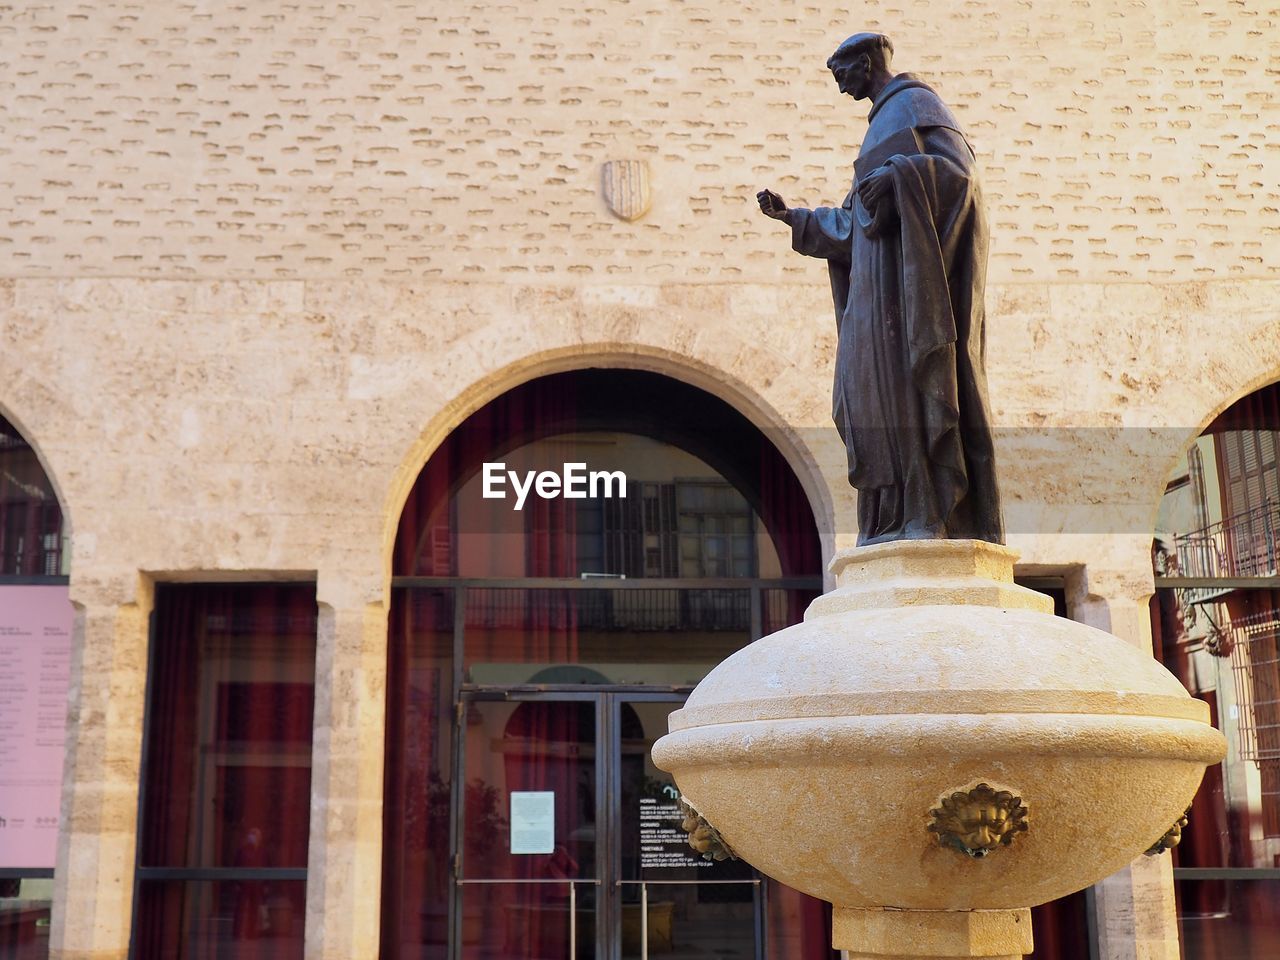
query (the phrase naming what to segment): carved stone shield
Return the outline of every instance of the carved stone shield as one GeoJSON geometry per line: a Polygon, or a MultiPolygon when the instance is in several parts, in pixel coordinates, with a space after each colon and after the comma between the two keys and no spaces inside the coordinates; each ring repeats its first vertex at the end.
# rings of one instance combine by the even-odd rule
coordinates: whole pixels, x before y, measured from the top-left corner
{"type": "Polygon", "coordinates": [[[633,221],[641,217],[649,210],[651,202],[648,163],[643,160],[613,160],[602,164],[602,188],[604,199],[610,211],[622,220],[633,221]]]}

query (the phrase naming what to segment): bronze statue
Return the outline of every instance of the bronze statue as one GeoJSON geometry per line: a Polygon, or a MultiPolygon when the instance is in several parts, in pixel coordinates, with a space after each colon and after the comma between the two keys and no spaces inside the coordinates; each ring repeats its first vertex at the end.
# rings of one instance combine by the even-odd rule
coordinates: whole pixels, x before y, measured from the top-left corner
{"type": "Polygon", "coordinates": [[[868,128],[856,161],[853,187],[840,208],[788,208],[778,194],[764,189],[757,196],[762,213],[789,224],[795,251],[827,260],[839,333],[832,415],[847,449],[849,481],[858,490],[859,544],[934,537],[1004,542],[984,370],[984,298],[988,232],[974,153],[952,112],[923,80],[891,72],[892,43],[883,35],[862,32],[843,42],[827,62],[841,93],[872,101],[868,128]]]}

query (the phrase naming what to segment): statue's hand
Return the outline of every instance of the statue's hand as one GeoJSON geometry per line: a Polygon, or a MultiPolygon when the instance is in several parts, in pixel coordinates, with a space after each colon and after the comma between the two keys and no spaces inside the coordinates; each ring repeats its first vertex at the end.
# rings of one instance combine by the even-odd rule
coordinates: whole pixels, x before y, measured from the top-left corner
{"type": "Polygon", "coordinates": [[[771,218],[779,220],[785,219],[787,208],[781,196],[767,189],[758,192],[756,196],[762,213],[771,218]]]}
{"type": "Polygon", "coordinates": [[[857,188],[863,207],[873,216],[881,202],[887,202],[892,206],[894,198],[893,183],[891,173],[887,167],[880,167],[870,173],[859,182],[857,188]]]}

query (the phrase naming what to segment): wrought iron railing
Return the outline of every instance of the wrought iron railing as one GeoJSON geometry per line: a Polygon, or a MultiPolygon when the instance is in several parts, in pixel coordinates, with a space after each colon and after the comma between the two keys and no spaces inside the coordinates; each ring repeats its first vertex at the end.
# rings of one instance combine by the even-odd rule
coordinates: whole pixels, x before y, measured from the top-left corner
{"type": "Polygon", "coordinates": [[[603,589],[587,591],[535,590],[516,588],[472,589],[467,590],[466,625],[473,629],[508,629],[538,625],[547,627],[572,626],[580,630],[640,632],[665,631],[747,631],[751,623],[751,594],[745,590],[621,590],[603,589]]]}
{"type": "Polygon", "coordinates": [[[1198,530],[1176,536],[1175,541],[1179,576],[1190,578],[1234,578],[1275,576],[1277,572],[1277,558],[1280,553],[1280,501],[1268,500],[1250,509],[1198,530]]]}
{"type": "Polygon", "coordinates": [[[410,590],[414,621],[420,627],[444,631],[454,628],[454,603],[461,604],[463,627],[468,630],[526,629],[531,626],[609,632],[736,632],[758,637],[799,621],[808,602],[822,589],[820,578],[681,580],[632,580],[499,580],[396,577],[395,587],[410,590]]]}

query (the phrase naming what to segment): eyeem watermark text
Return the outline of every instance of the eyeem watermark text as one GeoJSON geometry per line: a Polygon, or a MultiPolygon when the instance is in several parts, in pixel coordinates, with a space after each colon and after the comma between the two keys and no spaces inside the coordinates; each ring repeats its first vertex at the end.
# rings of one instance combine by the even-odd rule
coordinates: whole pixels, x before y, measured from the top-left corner
{"type": "Polygon", "coordinates": [[[531,491],[542,499],[622,498],[626,497],[626,477],[624,471],[588,471],[585,462],[564,463],[560,473],[553,471],[526,471],[523,477],[515,471],[507,470],[505,462],[486,462],[483,466],[483,499],[506,499],[508,482],[515,494],[514,510],[521,511],[531,491]]]}

